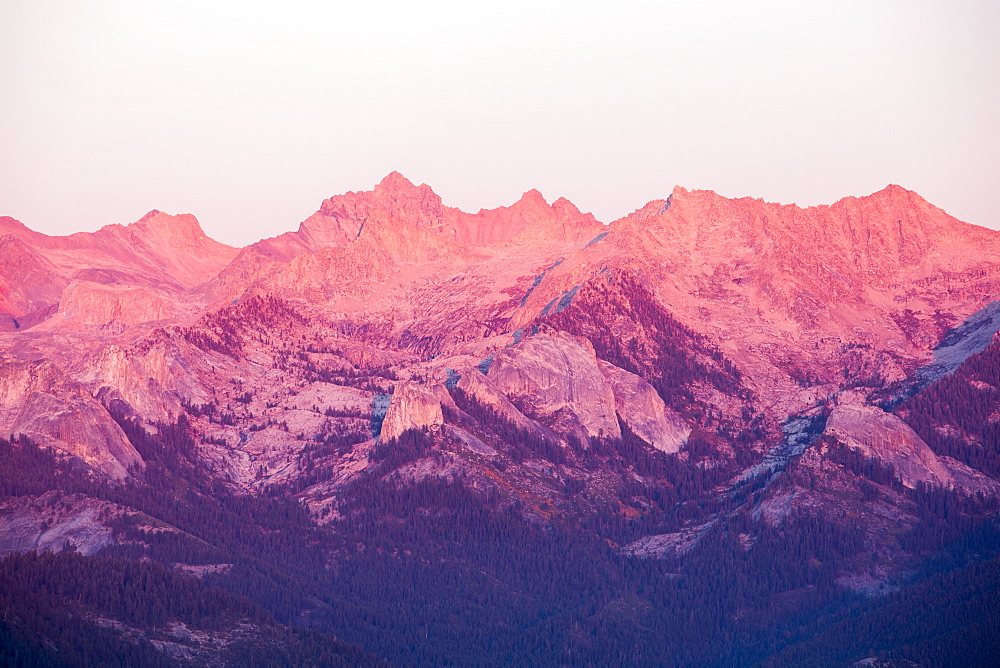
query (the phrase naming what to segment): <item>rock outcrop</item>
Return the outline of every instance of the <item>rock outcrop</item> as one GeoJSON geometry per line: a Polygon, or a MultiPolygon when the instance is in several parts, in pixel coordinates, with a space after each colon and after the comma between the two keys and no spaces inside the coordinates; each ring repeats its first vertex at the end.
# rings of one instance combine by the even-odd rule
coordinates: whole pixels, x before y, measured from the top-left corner
{"type": "Polygon", "coordinates": [[[90,326],[127,325],[167,319],[175,315],[177,311],[174,306],[158,296],[148,288],[140,287],[126,288],[107,286],[87,281],[74,281],[63,292],[57,310],[58,321],[53,323],[63,327],[90,326]]]}
{"type": "Polygon", "coordinates": [[[84,555],[90,555],[115,542],[113,530],[108,526],[109,522],[125,514],[131,514],[125,508],[102,500],[90,498],[80,494],[66,494],[56,491],[50,491],[38,497],[15,497],[0,504],[0,557],[14,552],[39,551],[60,552],[68,547],[84,555]]]}
{"type": "Polygon", "coordinates": [[[81,459],[90,466],[111,478],[120,480],[128,477],[130,467],[142,467],[144,463],[121,429],[104,408],[82,385],[72,380],[51,362],[0,362],[0,434],[25,435],[43,447],[51,447],[81,459]]]}
{"type": "Polygon", "coordinates": [[[892,466],[898,474],[902,483],[912,489],[919,483],[932,486],[955,487],[971,492],[996,493],[1000,488],[996,482],[960,462],[948,457],[939,457],[930,448],[903,420],[876,407],[848,403],[836,406],[829,416],[824,433],[867,456],[876,458],[892,466]]]}
{"type": "MultiPolygon", "coordinates": [[[[102,405],[126,405],[148,424],[190,415],[202,456],[231,480],[251,487],[293,478],[313,463],[313,444],[361,463],[377,420],[365,414],[373,399],[396,391],[380,428],[384,440],[410,429],[443,426],[445,413],[458,412],[444,387],[426,384],[447,364],[459,371],[458,389],[534,439],[516,456],[560,459],[558,447],[621,437],[620,424],[664,454],[682,451],[693,427],[720,435],[719,457],[771,448],[781,423],[849,385],[876,387],[905,377],[926,360],[945,331],[1000,294],[1000,233],[963,224],[899,186],[824,207],[803,208],[680,188],[606,227],[562,198],[551,203],[533,189],[509,206],[469,213],[445,205],[432,189],[393,172],[371,190],[332,196],[296,230],[238,250],[207,239],[194,217],[153,212],[133,224],[62,237],[43,236],[10,219],[0,219],[0,347],[8,366],[60,380],[8,394],[0,427],[33,435],[119,478],[140,461],[102,405]],[[255,299],[280,302],[267,319],[241,309],[255,299]]],[[[895,465],[911,486],[921,481],[971,489],[982,482],[975,471],[932,452],[898,421],[869,407],[844,405],[831,416],[828,433],[895,465]]],[[[454,420],[478,451],[508,457],[497,434],[454,420]]]]}
{"type": "Polygon", "coordinates": [[[457,384],[458,388],[479,404],[493,410],[500,418],[519,429],[546,439],[557,440],[556,435],[550,430],[540,425],[526,416],[507,398],[505,394],[477,369],[468,369],[463,372],[457,384]]]}
{"type": "Polygon", "coordinates": [[[98,352],[76,378],[107,402],[118,399],[128,404],[129,408],[147,422],[171,423],[176,421],[182,410],[182,402],[200,403],[202,393],[195,375],[186,366],[173,341],[162,340],[146,348],[130,349],[114,344],[109,345],[98,352]]]}
{"type": "Polygon", "coordinates": [[[515,406],[560,433],[574,433],[582,439],[597,438],[619,438],[621,434],[615,410],[615,397],[610,385],[605,379],[592,348],[585,347],[590,342],[580,341],[566,333],[559,332],[552,334],[539,334],[496,354],[488,375],[493,384],[507,395],[515,406]]]}
{"type": "Polygon", "coordinates": [[[663,400],[652,386],[640,377],[602,360],[599,360],[599,367],[613,392],[616,410],[619,416],[632,432],[657,449],[669,454],[679,451],[686,441],[692,430],[679,415],[667,408],[663,400]]]}
{"type": "Polygon", "coordinates": [[[828,419],[824,433],[835,437],[846,445],[870,457],[875,457],[893,466],[899,474],[903,483],[909,487],[914,487],[918,482],[948,486],[953,480],[948,469],[915,432],[899,418],[872,406],[842,405],[834,408],[828,419]]]}
{"type": "MultiPolygon", "coordinates": [[[[19,322],[23,316],[58,302],[62,292],[69,280],[60,274],[59,269],[37,251],[13,234],[0,234],[0,312],[8,315],[12,320],[10,326],[0,327],[0,331],[5,329],[9,331],[19,329],[19,322]]],[[[11,225],[17,222],[10,219],[0,219],[0,223],[5,220],[11,225]]],[[[17,223],[17,228],[24,227],[17,223]]]]}
{"type": "Polygon", "coordinates": [[[382,423],[380,441],[387,441],[397,438],[404,432],[410,429],[439,429],[444,421],[440,402],[428,388],[413,382],[404,382],[396,386],[388,410],[382,423]]]}
{"type": "MultiPolygon", "coordinates": [[[[393,172],[371,190],[330,197],[298,229],[238,250],[207,239],[194,217],[153,212],[136,222],[60,238],[40,234],[0,217],[0,438],[20,434],[54,451],[56,474],[18,476],[18,462],[39,473],[24,440],[1,442],[0,492],[25,495],[0,499],[0,552],[75,548],[88,555],[119,541],[115,553],[196,562],[182,567],[204,575],[234,559],[231,583],[306,589],[320,581],[354,587],[344,604],[372,610],[355,576],[398,562],[421,581],[453,566],[480,583],[495,580],[515,596],[497,601],[547,609],[551,591],[524,598],[523,549],[546,551],[543,580],[563,547],[578,564],[599,559],[580,586],[601,593],[569,635],[563,656],[590,657],[591,637],[610,620],[630,637],[594,656],[654,658],[631,650],[663,629],[648,612],[692,599],[685,592],[723,592],[718,600],[693,601],[703,611],[729,610],[739,620],[805,614],[829,602],[833,586],[891,577],[922,562],[965,526],[983,526],[1000,495],[995,426],[1000,419],[1000,356],[988,348],[1000,320],[1000,232],[965,225],[898,186],[828,206],[803,208],[680,188],[606,227],[562,198],[551,203],[532,189],[511,205],[469,214],[447,206],[430,188],[393,172]],[[767,579],[748,596],[727,597],[742,564],[767,579]],[[669,597],[643,598],[658,582],[621,580],[630,575],[679,578],[669,597]],[[68,493],[86,475],[94,494],[132,504],[132,509],[68,493]],[[515,550],[469,555],[499,534],[512,537],[515,550]],[[633,558],[670,558],[666,570],[625,563],[633,558]],[[903,483],[857,456],[847,448],[891,466],[903,483]],[[937,507],[959,518],[943,532],[937,507]],[[874,408],[910,396],[892,415],[874,408]],[[176,524],[192,536],[154,536],[176,524]],[[290,580],[283,559],[301,562],[290,580]],[[604,544],[630,558],[609,560],[604,544]],[[323,565],[344,564],[332,580],[323,565]],[[408,430],[430,437],[409,442],[408,430]]],[[[398,656],[456,657],[432,623],[430,636],[398,656]]],[[[340,624],[344,615],[312,614],[313,598],[281,600],[319,624],[340,624]]],[[[430,601],[418,587],[395,613],[430,601]]],[[[724,635],[733,618],[691,613],[690,620],[715,619],[724,635]]],[[[218,646],[238,657],[263,645],[218,646]]],[[[388,616],[403,644],[414,634],[388,616]]],[[[582,589],[563,577],[552,591],[582,589]]],[[[338,593],[315,593],[336,604],[338,593]]]]}

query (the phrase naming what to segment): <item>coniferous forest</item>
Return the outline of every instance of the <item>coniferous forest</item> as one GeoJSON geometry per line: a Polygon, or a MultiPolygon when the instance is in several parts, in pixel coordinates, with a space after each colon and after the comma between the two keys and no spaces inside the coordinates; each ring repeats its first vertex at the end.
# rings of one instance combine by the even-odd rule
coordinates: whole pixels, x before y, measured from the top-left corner
{"type": "MultiPolygon", "coordinates": [[[[221,660],[231,665],[357,665],[382,658],[399,665],[843,665],[868,657],[926,665],[994,665],[1000,619],[1000,536],[995,503],[940,489],[905,489],[890,469],[850,451],[831,449],[827,459],[873,487],[908,498],[920,520],[899,539],[910,553],[922,555],[906,578],[879,597],[846,593],[835,581],[846,566],[866,558],[865,528],[802,516],[778,530],[763,526],[752,514],[707,507],[706,492],[719,480],[685,481],[691,469],[670,455],[640,456],[624,441],[599,447],[587,456],[672,480],[660,526],[677,525],[670,515],[693,503],[726,520],[711,525],[691,552],[659,560],[623,555],[615,546],[642,531],[622,516],[606,513],[584,525],[572,517],[540,523],[457,479],[402,484],[376,470],[356,482],[338,520],[320,529],[295,500],[234,495],[212,483],[189,458],[191,437],[183,421],[151,435],[119,419],[151,466],[142,485],[108,486],[27,439],[0,440],[0,484],[5,499],[57,490],[64,495],[84,495],[138,511],[111,522],[122,541],[85,558],[68,548],[59,554],[12,554],[0,562],[3,660],[10,665],[176,665],[200,660],[197,648],[165,654],[154,643],[175,642],[170,629],[226,637],[221,660]],[[222,563],[228,568],[197,578],[170,566],[222,563]],[[155,517],[179,531],[152,533],[140,517],[155,517]],[[751,532],[757,537],[749,550],[740,542],[751,532]]],[[[434,448],[431,436],[410,431],[372,458],[393,468],[434,448]]],[[[525,438],[525,457],[545,457],[545,450],[525,438]]],[[[474,415],[478,408],[459,396],[458,406],[474,415]]],[[[797,484],[810,484],[804,472],[791,470],[797,484]]]]}
{"type": "MultiPolygon", "coordinates": [[[[367,436],[350,432],[332,433],[304,452],[315,461],[293,487],[278,485],[258,495],[239,494],[213,477],[197,454],[196,435],[186,415],[151,432],[112,403],[109,411],[147,464],[141,475],[120,485],[101,480],[79,462],[24,438],[0,439],[0,502],[36,498],[53,507],[83,498],[99,504],[114,540],[85,557],[68,542],[61,551],[12,553],[0,561],[2,660],[9,665],[358,665],[383,661],[403,665],[846,665],[871,657],[891,665],[994,665],[1000,648],[1000,507],[995,497],[925,484],[905,486],[895,468],[816,431],[807,455],[789,460],[777,478],[765,472],[723,493],[744,456],[717,465],[718,448],[754,442],[763,427],[743,417],[711,432],[694,430],[680,454],[655,451],[620,420],[621,436],[560,445],[548,432],[527,430],[452,383],[445,420],[504,448],[513,464],[614,472],[626,480],[613,498],[596,498],[571,477],[561,484],[565,506],[589,509],[577,514],[527,506],[461,476],[409,479],[399,472],[424,460],[448,462],[448,435],[417,428],[376,443],[367,455],[371,465],[345,488],[334,517],[319,525],[299,494],[330,474],[324,466],[367,436]],[[792,514],[777,527],[760,513],[761,501],[781,492],[829,494],[830,471],[837,471],[841,498],[852,504],[890,503],[906,515],[905,530],[875,539],[865,517],[792,514]],[[843,587],[843,577],[873,562],[872,550],[894,550],[905,569],[875,592],[843,587]],[[692,525],[699,532],[686,548],[651,556],[627,552],[622,546],[651,533],[682,535],[692,525]],[[620,512],[642,498],[644,513],[620,512]]],[[[970,392],[968,383],[995,372],[997,345],[971,357],[956,371],[902,403],[896,410],[936,451],[991,473],[996,454],[986,419],[999,400],[989,391],[970,392]],[[941,422],[984,430],[975,449],[934,431],[941,422]]],[[[675,370],[654,380],[677,408],[698,416],[687,383],[703,377],[740,397],[740,377],[706,346],[699,361],[683,352],[699,342],[631,286],[632,301],[614,308],[655,334],[656,359],[675,370]]],[[[582,292],[580,309],[561,312],[551,323],[580,331],[612,296],[582,292]]],[[[596,339],[597,350],[626,368],[638,366],[625,341],[596,339]]],[[[195,417],[216,412],[207,405],[186,408],[195,417]]]]}

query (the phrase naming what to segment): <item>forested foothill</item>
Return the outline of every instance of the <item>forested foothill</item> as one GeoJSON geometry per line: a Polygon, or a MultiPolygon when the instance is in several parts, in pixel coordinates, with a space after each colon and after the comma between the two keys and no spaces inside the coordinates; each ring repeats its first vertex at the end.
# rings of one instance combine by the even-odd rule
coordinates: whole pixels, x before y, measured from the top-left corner
{"type": "MultiPolygon", "coordinates": [[[[409,480],[396,471],[435,452],[435,436],[416,430],[377,445],[369,455],[374,465],[346,488],[335,520],[318,526],[287,488],[256,496],[235,494],[199,468],[190,427],[184,420],[149,433],[119,414],[119,422],[148,463],[139,481],[120,485],[99,480],[77,463],[22,438],[0,441],[0,488],[5,498],[41,495],[50,489],[101,499],[158,519],[177,530],[152,532],[132,515],[110,521],[117,539],[93,556],[79,556],[68,545],[62,554],[12,554],[0,562],[4,580],[4,660],[15,665],[172,665],[206,658],[205,638],[226,637],[214,658],[236,666],[246,660],[309,665],[354,664],[374,655],[404,665],[478,664],[559,665],[830,665],[868,658],[936,664],[961,656],[963,665],[990,665],[997,654],[999,539],[996,502],[940,488],[905,488],[890,466],[829,442],[822,459],[858,481],[857,501],[895,494],[918,520],[898,538],[910,567],[878,596],[843,588],[837,580],[870,557],[864,525],[797,513],[777,528],[764,522],[747,501],[762,497],[777,483],[753,482],[720,496],[731,471],[702,466],[696,437],[679,456],[657,452],[625,429],[622,438],[594,442],[588,449],[565,450],[519,430],[457,389],[451,390],[462,415],[453,419],[507,443],[514,460],[635,472],[645,483],[618,491],[622,499],[640,495],[652,505],[642,517],[628,517],[610,507],[585,516],[554,512],[543,519],[498,492],[461,478],[409,480]],[[638,536],[676,531],[693,523],[704,526],[691,548],[653,558],[624,554],[619,547],[638,536]],[[222,564],[193,577],[184,567],[222,564]]],[[[805,465],[792,462],[778,485],[821,485],[805,465]]],[[[919,395],[899,410],[918,428],[936,416],[922,411],[919,395]]],[[[983,362],[975,359],[926,392],[941,392],[983,362]]],[[[583,493],[567,484],[567,497],[583,493]]]]}

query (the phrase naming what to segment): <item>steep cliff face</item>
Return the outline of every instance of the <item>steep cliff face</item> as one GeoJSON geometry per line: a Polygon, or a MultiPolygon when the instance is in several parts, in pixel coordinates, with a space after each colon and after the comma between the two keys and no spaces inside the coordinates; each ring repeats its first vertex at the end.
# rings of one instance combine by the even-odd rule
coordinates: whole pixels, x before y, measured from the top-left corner
{"type": "Polygon", "coordinates": [[[677,190],[664,214],[647,218],[640,215],[625,220],[630,229],[639,224],[652,231],[651,238],[670,242],[674,249],[665,259],[666,266],[684,269],[696,292],[709,299],[726,296],[762,310],[782,328],[793,333],[812,330],[845,333],[860,325],[860,334],[885,345],[891,337],[899,344],[926,348],[937,336],[913,342],[887,315],[908,306],[919,320],[932,315],[931,309],[944,304],[952,306],[991,290],[997,279],[997,265],[989,259],[999,246],[996,232],[961,223],[909,191],[894,185],[866,197],[844,199],[830,206],[806,208],[774,205],[750,199],[728,200],[710,192],[677,190]],[[880,293],[903,297],[898,306],[884,303],[880,293]],[[904,284],[913,292],[894,293],[904,284]]]}
{"type": "Polygon", "coordinates": [[[0,331],[11,331],[19,329],[24,316],[37,311],[57,302],[62,291],[69,281],[61,276],[57,267],[14,235],[9,233],[0,236],[0,313],[4,314],[0,323],[0,331]]]}
{"type": "Polygon", "coordinates": [[[667,407],[661,397],[650,384],[637,375],[626,371],[602,360],[598,360],[599,367],[613,393],[616,412],[633,433],[657,449],[667,453],[679,452],[693,429],[675,412],[667,407]]]}
{"type": "Polygon", "coordinates": [[[579,341],[561,332],[550,335],[540,334],[529,338],[525,341],[496,355],[488,375],[494,384],[505,393],[512,402],[558,432],[565,434],[573,433],[585,440],[592,438],[620,438],[621,434],[615,411],[615,398],[611,388],[601,372],[592,348],[587,341],[579,341]]]}
{"type": "Polygon", "coordinates": [[[683,278],[700,283],[705,290],[724,290],[746,295],[764,290],[781,307],[791,306],[777,301],[796,297],[795,291],[808,291],[818,297],[837,296],[843,301],[866,300],[865,289],[871,285],[885,287],[944,272],[959,273],[988,265],[982,251],[998,247],[996,232],[960,222],[912,192],[894,185],[868,196],[845,198],[832,205],[803,208],[792,205],[778,205],[748,198],[728,199],[709,191],[690,191],[677,187],[668,201],[655,201],[612,225],[609,240],[628,241],[634,248],[657,247],[667,252],[661,262],[666,268],[685,269],[683,278]]]}
{"type": "Polygon", "coordinates": [[[658,303],[688,328],[703,334],[744,372],[747,384],[778,402],[777,412],[785,415],[803,409],[849,382],[874,385],[901,380],[923,359],[945,330],[987,299],[996,283],[996,265],[982,249],[996,247],[995,233],[959,223],[910,192],[894,186],[864,198],[849,198],[830,206],[803,209],[746,199],[729,201],[710,192],[676,189],[669,200],[656,201],[605,228],[561,200],[550,206],[534,191],[512,206],[473,215],[450,210],[425,186],[416,186],[393,174],[369,193],[351,193],[326,201],[320,211],[350,230],[330,226],[324,238],[315,219],[293,238],[313,240],[296,252],[270,255],[295,261],[265,266],[245,260],[230,285],[255,283],[258,293],[293,295],[350,321],[367,321],[398,336],[431,341],[429,349],[439,353],[446,340],[484,338],[499,331],[513,332],[564,309],[579,291],[611,268],[640,277],[658,303]],[[457,321],[478,329],[456,331],[457,321]]]}
{"type": "Polygon", "coordinates": [[[731,200],[709,191],[675,190],[669,199],[654,201],[629,216],[609,224],[607,237],[575,253],[549,272],[513,321],[519,327],[541,314],[548,317],[576,289],[608,270],[630,273],[680,324],[704,336],[741,369],[749,384],[778,403],[779,412],[794,413],[848,384],[875,386],[903,379],[926,359],[945,331],[990,301],[1000,288],[1000,234],[959,222],[910,191],[892,186],[863,198],[847,198],[829,206],[802,208],[746,198],[731,200]]]}
{"type": "Polygon", "coordinates": [[[123,479],[129,476],[129,467],[143,467],[143,461],[123,432],[100,403],[82,386],[69,378],[56,366],[47,362],[8,362],[0,362],[0,433],[28,436],[41,445],[53,448],[79,458],[95,469],[114,479],[123,479]]]}
{"type": "Polygon", "coordinates": [[[175,304],[159,296],[152,290],[142,287],[129,288],[107,286],[87,281],[74,281],[62,292],[56,312],[57,319],[50,324],[71,328],[86,326],[132,325],[146,322],[166,320],[179,314],[175,304]]]}
{"type": "Polygon", "coordinates": [[[439,430],[444,422],[440,401],[436,398],[432,392],[419,384],[404,382],[396,387],[381,427],[380,440],[385,441],[397,438],[409,429],[422,430],[426,429],[439,430]]]}
{"type": "Polygon", "coordinates": [[[828,419],[825,433],[837,438],[849,446],[871,457],[876,457],[893,466],[899,473],[904,484],[912,488],[919,482],[931,485],[950,486],[954,481],[947,467],[913,431],[902,420],[875,407],[843,405],[835,408],[828,419]]]}
{"type": "Polygon", "coordinates": [[[985,475],[950,457],[937,455],[903,419],[875,407],[861,404],[858,395],[847,394],[833,410],[828,419],[824,433],[866,456],[875,458],[892,467],[898,474],[902,483],[912,489],[920,483],[932,487],[936,486],[961,489],[970,494],[980,492],[993,495],[1000,490],[996,482],[985,475]]]}
{"type": "Polygon", "coordinates": [[[90,389],[95,396],[100,396],[106,404],[119,399],[127,404],[129,410],[151,422],[174,423],[183,411],[182,403],[203,404],[211,394],[211,390],[205,388],[199,376],[209,365],[198,352],[169,337],[161,336],[142,345],[122,346],[113,343],[97,351],[92,358],[86,361],[75,378],[90,389]]]}
{"type": "Polygon", "coordinates": [[[493,411],[503,420],[526,432],[536,434],[543,438],[552,436],[552,432],[542,427],[522,413],[507,397],[502,390],[495,385],[475,367],[463,372],[457,383],[456,387],[481,405],[488,407],[493,411]]]}
{"type": "MultiPolygon", "coordinates": [[[[351,385],[364,403],[392,391],[394,397],[379,428],[388,440],[408,429],[438,427],[460,411],[440,383],[446,367],[456,369],[456,388],[541,448],[621,442],[621,425],[653,449],[669,456],[695,446],[727,461],[760,458],[783,438],[778,425],[848,387],[859,392],[857,406],[837,406],[828,426],[829,435],[906,469],[906,480],[975,487],[975,475],[928,451],[918,438],[869,405],[868,393],[909,375],[944,333],[998,290],[997,233],[959,223],[915,194],[893,185],[873,195],[805,209],[682,189],[606,226],[562,199],[550,204],[535,190],[508,207],[468,213],[446,206],[434,191],[393,172],[371,190],[330,197],[298,229],[238,251],[207,239],[194,217],[152,212],[138,222],[60,238],[42,236],[9,219],[3,220],[4,265],[5,349],[19,365],[42,358],[59,362],[91,397],[121,404],[147,425],[170,422],[199,405],[192,419],[213,466],[245,485],[293,479],[312,458],[309,443],[357,435],[365,409],[322,403],[307,411],[294,398],[317,383],[351,385]],[[20,336],[20,320],[34,324],[31,336],[20,336]]],[[[478,434],[484,449],[504,452],[487,434],[478,434]]],[[[351,461],[364,461],[354,442],[351,461]]]]}
{"type": "MultiPolygon", "coordinates": [[[[109,226],[96,233],[51,239],[7,220],[7,243],[19,248],[34,271],[8,292],[10,322],[59,295],[48,329],[85,337],[131,332],[142,338],[145,324],[190,321],[202,308],[212,311],[258,295],[288,297],[345,337],[419,356],[496,356],[485,383],[474,383],[468,373],[463,384],[494,388],[502,399],[483,397],[514,417],[583,440],[620,437],[619,418],[636,435],[664,452],[677,452],[695,425],[765,438],[776,423],[848,385],[880,385],[901,378],[923,358],[946,326],[962,318],[993,285],[995,233],[959,223],[910,192],[894,186],[873,195],[806,209],[677,188],[668,200],[657,201],[606,227],[561,199],[550,205],[534,190],[510,206],[471,214],[447,207],[427,185],[417,186],[394,172],[371,190],[332,197],[296,231],[259,243],[239,253],[206,238],[194,218],[153,212],[130,226],[109,226]],[[178,300],[176,291],[211,279],[204,289],[178,300]]],[[[116,352],[105,351],[73,373],[95,391],[112,392],[152,422],[180,414],[180,398],[209,397],[213,380],[183,369],[192,364],[116,352]]],[[[231,334],[219,327],[193,338],[228,354],[231,334]]],[[[31,344],[42,357],[48,344],[38,338],[31,344]]]]}

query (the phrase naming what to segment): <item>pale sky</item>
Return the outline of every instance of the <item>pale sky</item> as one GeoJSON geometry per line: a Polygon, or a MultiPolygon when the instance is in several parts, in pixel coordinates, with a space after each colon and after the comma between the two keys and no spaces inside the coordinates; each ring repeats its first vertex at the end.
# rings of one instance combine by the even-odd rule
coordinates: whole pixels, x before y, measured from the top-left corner
{"type": "Polygon", "coordinates": [[[137,219],[150,209],[194,213],[211,236],[238,246],[297,227],[327,196],[370,188],[392,169],[431,186],[451,205],[472,211],[511,203],[535,187],[551,201],[563,195],[606,223],[669,193],[674,184],[803,205],[826,203],[900,183],[965,221],[1000,228],[1000,1],[675,2],[418,2],[281,2],[0,0],[0,212],[48,234],[64,234],[137,219]]]}

